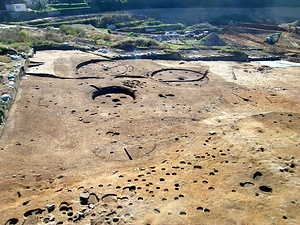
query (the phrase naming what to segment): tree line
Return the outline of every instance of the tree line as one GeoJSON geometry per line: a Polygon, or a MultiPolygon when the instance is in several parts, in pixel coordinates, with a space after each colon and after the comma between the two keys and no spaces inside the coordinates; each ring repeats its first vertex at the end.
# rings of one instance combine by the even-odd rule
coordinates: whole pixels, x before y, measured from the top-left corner
{"type": "MultiPolygon", "coordinates": [[[[300,7],[300,0],[251,0],[247,1],[243,0],[50,0],[47,2],[51,4],[64,3],[70,3],[68,4],[86,2],[91,5],[91,8],[95,11],[113,11],[131,9],[156,8],[182,8],[205,7],[240,7],[244,8],[267,7],[273,7],[277,6],[290,7],[300,7]]],[[[0,8],[5,9],[5,4],[12,3],[22,3],[24,0],[0,0],[0,8]]]]}
{"type": "Polygon", "coordinates": [[[182,8],[205,7],[238,7],[245,8],[268,7],[274,7],[278,6],[287,7],[300,7],[300,0],[284,0],[286,1],[278,0],[251,0],[247,1],[243,0],[221,0],[223,1],[217,0],[91,0],[90,4],[102,11],[111,10],[135,9],[148,8],[182,8]]]}

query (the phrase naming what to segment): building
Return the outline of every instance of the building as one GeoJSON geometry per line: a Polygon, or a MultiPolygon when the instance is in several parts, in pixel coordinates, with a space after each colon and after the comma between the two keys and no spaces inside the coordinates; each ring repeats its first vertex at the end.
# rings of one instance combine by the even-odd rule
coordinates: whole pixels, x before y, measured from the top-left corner
{"type": "Polygon", "coordinates": [[[25,4],[6,4],[6,11],[11,12],[26,12],[27,10],[27,8],[25,4]]]}

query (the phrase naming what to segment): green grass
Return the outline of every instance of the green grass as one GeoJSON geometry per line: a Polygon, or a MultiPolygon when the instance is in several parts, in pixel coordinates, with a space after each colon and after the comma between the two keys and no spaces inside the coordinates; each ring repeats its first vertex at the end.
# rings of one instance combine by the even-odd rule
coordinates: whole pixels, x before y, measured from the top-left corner
{"type": "Polygon", "coordinates": [[[290,24],[290,25],[295,26],[300,26],[300,19],[299,19],[295,21],[290,24]]]}
{"type": "Polygon", "coordinates": [[[86,7],[89,5],[86,3],[74,3],[70,4],[66,3],[61,3],[63,4],[48,4],[49,7],[56,9],[60,9],[73,8],[79,8],[86,7]]]}
{"type": "Polygon", "coordinates": [[[175,44],[165,43],[161,45],[161,49],[162,48],[165,50],[163,51],[178,52],[181,50],[191,50],[199,47],[197,45],[196,47],[192,45],[180,44],[175,44]]]}
{"type": "Polygon", "coordinates": [[[128,37],[138,37],[141,35],[139,34],[134,32],[130,32],[125,35],[128,37]]]}
{"type": "Polygon", "coordinates": [[[225,47],[223,47],[219,50],[218,51],[219,53],[223,53],[236,54],[245,54],[244,51],[237,48],[225,47]]]}
{"type": "Polygon", "coordinates": [[[4,63],[8,63],[12,62],[11,58],[7,56],[3,55],[0,55],[0,62],[4,63]]]}

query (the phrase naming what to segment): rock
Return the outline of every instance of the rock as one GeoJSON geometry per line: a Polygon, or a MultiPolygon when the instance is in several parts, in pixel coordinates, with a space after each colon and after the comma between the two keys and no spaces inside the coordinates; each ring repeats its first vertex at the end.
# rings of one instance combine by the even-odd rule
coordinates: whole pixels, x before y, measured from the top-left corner
{"type": "Polygon", "coordinates": [[[50,213],[55,210],[55,205],[53,204],[48,204],[47,203],[46,208],[48,212],[49,213],[50,213]]]}
{"type": "Polygon", "coordinates": [[[84,193],[80,194],[80,204],[83,205],[87,205],[88,204],[88,200],[90,195],[88,192],[82,192],[84,193]]]}
{"type": "Polygon", "coordinates": [[[99,199],[97,195],[93,193],[92,192],[89,196],[88,200],[88,204],[93,204],[94,205],[98,203],[99,201],[99,199]]]}
{"type": "Polygon", "coordinates": [[[55,220],[55,216],[54,215],[50,215],[49,221],[54,221],[55,220]]]}
{"type": "Polygon", "coordinates": [[[216,133],[216,131],[212,130],[213,131],[209,131],[210,136],[211,135],[215,135],[216,133]]]}

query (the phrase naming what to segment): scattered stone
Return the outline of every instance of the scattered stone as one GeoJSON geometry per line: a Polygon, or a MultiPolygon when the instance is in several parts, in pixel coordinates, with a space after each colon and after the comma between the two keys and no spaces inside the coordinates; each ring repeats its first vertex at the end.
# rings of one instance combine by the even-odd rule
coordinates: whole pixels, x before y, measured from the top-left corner
{"type": "Polygon", "coordinates": [[[280,172],[285,172],[286,169],[282,167],[280,167],[278,168],[280,172]]]}
{"type": "Polygon", "coordinates": [[[47,203],[46,208],[48,212],[49,213],[53,212],[55,209],[55,205],[53,204],[48,204],[47,203]]]}
{"type": "Polygon", "coordinates": [[[209,131],[210,136],[211,135],[215,135],[216,133],[216,131],[212,130],[213,131],[209,131]]]}
{"type": "Polygon", "coordinates": [[[55,216],[52,215],[49,219],[50,222],[51,220],[51,222],[55,220],[55,216]]]}
{"type": "Polygon", "coordinates": [[[87,205],[88,204],[88,200],[90,195],[88,192],[82,192],[84,193],[80,194],[80,204],[83,205],[87,205]]]}

